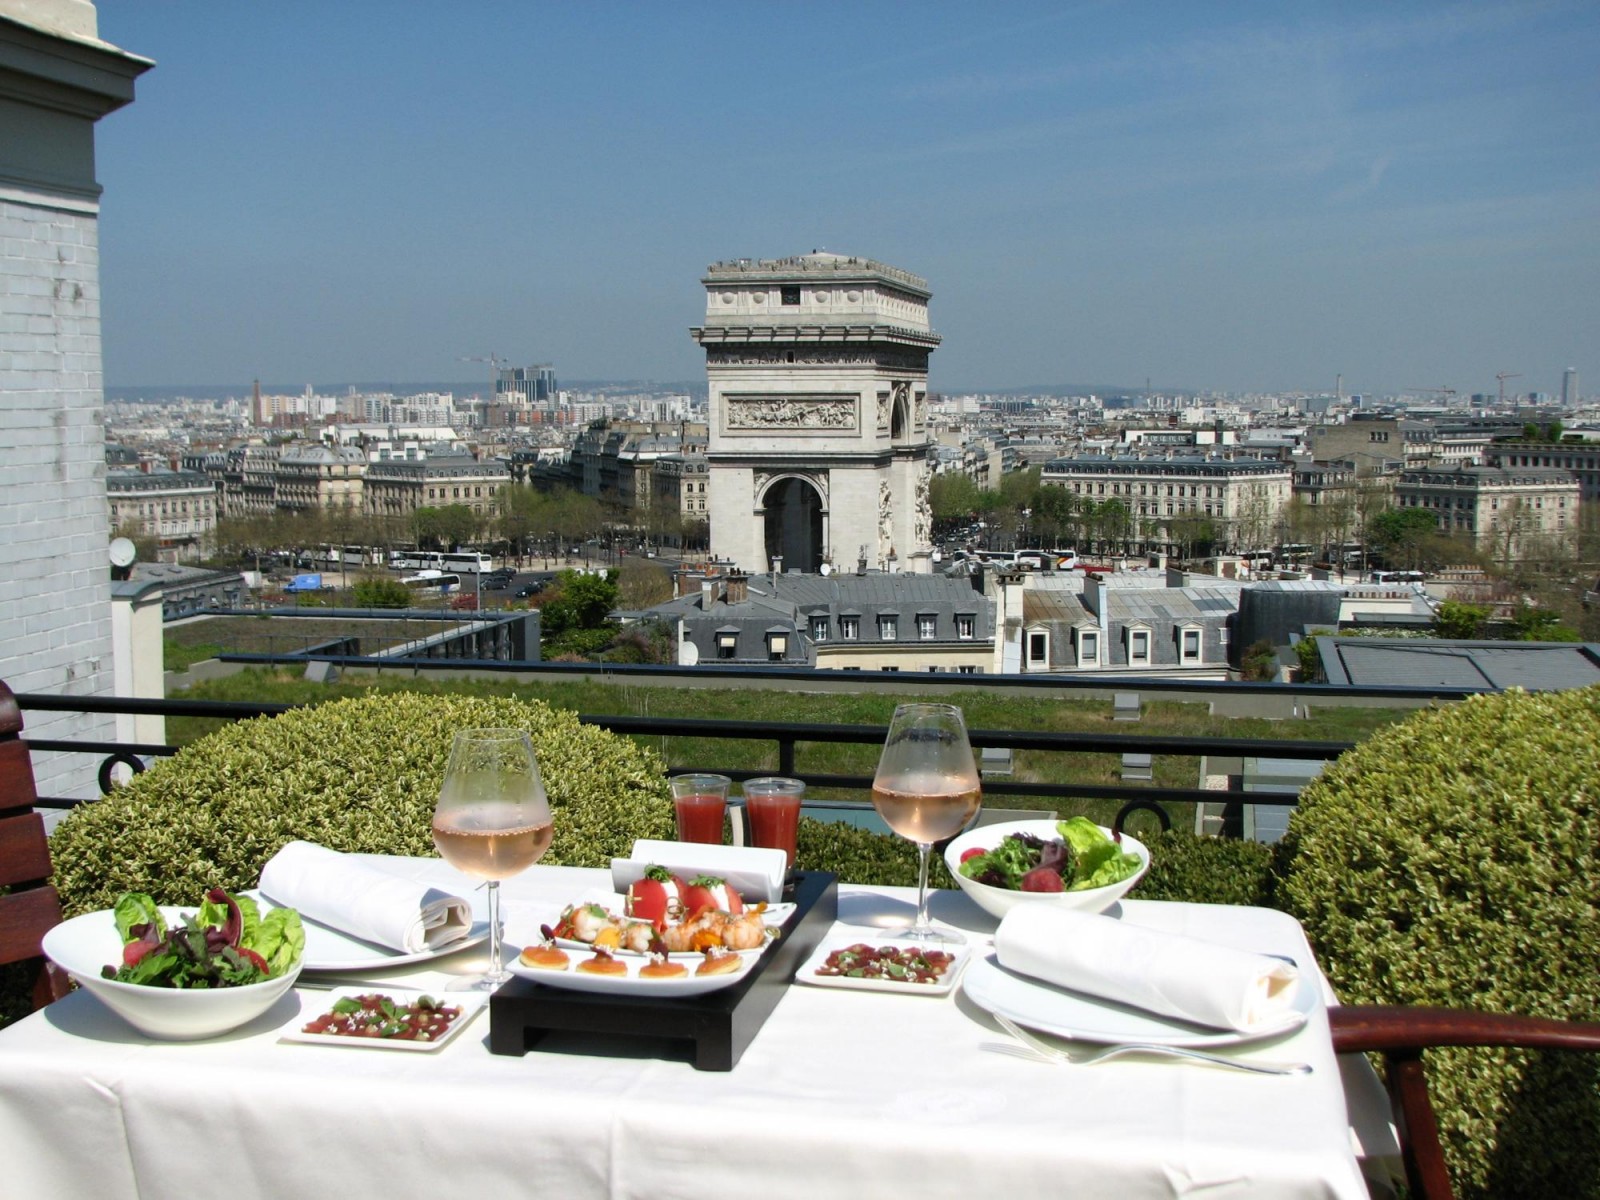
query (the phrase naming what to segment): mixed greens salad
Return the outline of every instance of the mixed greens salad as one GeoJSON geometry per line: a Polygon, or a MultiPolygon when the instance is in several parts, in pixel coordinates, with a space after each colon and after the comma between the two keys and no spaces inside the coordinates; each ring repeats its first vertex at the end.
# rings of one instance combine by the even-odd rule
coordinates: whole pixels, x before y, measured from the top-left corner
{"type": "Polygon", "coordinates": [[[1079,816],[1056,823],[1060,839],[1048,840],[1028,833],[1010,833],[991,849],[970,848],[962,857],[958,868],[965,877],[992,886],[1020,891],[1049,892],[1084,890],[1118,883],[1137,872],[1141,861],[1138,855],[1121,851],[1116,843],[1089,819],[1079,816]]]}
{"type": "Polygon", "coordinates": [[[262,916],[254,899],[216,888],[209,891],[197,913],[184,915],[182,924],[169,927],[150,894],[123,893],[112,912],[123,947],[121,964],[102,967],[102,977],[122,982],[172,988],[216,988],[248,985],[281,975],[299,961],[304,945],[304,931],[297,911],[278,907],[262,916]]]}

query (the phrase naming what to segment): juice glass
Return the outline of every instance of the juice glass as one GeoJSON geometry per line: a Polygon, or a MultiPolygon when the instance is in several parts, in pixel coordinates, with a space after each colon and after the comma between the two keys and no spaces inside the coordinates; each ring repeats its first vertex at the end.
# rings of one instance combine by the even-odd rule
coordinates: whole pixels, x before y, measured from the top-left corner
{"type": "Polygon", "coordinates": [[[754,846],[782,849],[786,852],[788,868],[792,869],[795,863],[798,822],[805,786],[801,780],[781,777],[762,777],[746,781],[743,786],[750,827],[751,842],[754,846]]]}
{"type": "Polygon", "coordinates": [[[715,774],[687,774],[672,777],[670,781],[674,798],[678,840],[684,842],[722,844],[726,803],[730,778],[715,774]]]}

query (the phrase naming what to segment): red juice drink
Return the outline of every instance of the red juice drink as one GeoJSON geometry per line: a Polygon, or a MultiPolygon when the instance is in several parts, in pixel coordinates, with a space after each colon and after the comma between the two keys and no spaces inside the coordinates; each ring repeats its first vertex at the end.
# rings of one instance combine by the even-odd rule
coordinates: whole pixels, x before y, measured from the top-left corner
{"type": "Polygon", "coordinates": [[[726,803],[725,796],[710,794],[693,794],[675,797],[678,841],[714,844],[722,844],[726,803]]]}
{"type": "Polygon", "coordinates": [[[721,845],[723,839],[724,817],[729,777],[711,774],[689,774],[672,777],[670,781],[674,795],[678,841],[721,845]]]}
{"type": "Polygon", "coordinates": [[[775,777],[748,780],[743,788],[749,818],[751,841],[755,846],[785,850],[788,867],[792,869],[796,861],[798,823],[805,786],[801,780],[775,777]]]}

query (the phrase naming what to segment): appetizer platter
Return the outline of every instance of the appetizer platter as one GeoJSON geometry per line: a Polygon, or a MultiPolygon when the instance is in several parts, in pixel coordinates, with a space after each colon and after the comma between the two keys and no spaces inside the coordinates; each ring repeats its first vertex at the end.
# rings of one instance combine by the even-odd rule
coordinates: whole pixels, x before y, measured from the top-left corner
{"type": "MultiPolygon", "coordinates": [[[[525,948],[509,966],[516,976],[491,996],[489,1049],[495,1054],[520,1055],[552,1033],[571,1032],[606,1036],[650,1054],[663,1054],[663,1044],[687,1044],[693,1066],[703,1070],[731,1070],[786,990],[799,964],[815,950],[832,926],[838,912],[838,885],[832,873],[798,871],[783,899],[792,905],[781,924],[764,927],[763,949],[737,951],[725,944],[694,947],[684,952],[633,953],[592,942],[569,947],[553,935],[525,948]],[[715,961],[717,965],[700,974],[701,965],[715,961]],[[580,972],[579,963],[595,962],[580,972]]],[[[659,939],[674,922],[666,912],[654,915],[635,906],[630,916],[624,899],[615,916],[648,923],[659,939]],[[663,930],[654,930],[657,917],[665,921],[663,930]]],[[[736,913],[715,909],[736,920],[757,905],[736,913]]]]}
{"type": "Polygon", "coordinates": [[[279,1034],[282,1041],[420,1052],[435,1051],[456,1038],[488,1004],[487,994],[464,992],[435,997],[422,992],[367,985],[337,988],[320,998],[279,1034]]]}
{"type": "Polygon", "coordinates": [[[637,957],[662,952],[679,955],[713,949],[761,953],[795,911],[794,903],[749,903],[721,877],[706,875],[684,876],[654,864],[623,893],[591,892],[581,895],[540,926],[546,940],[566,950],[604,949],[618,956],[637,957]]]}

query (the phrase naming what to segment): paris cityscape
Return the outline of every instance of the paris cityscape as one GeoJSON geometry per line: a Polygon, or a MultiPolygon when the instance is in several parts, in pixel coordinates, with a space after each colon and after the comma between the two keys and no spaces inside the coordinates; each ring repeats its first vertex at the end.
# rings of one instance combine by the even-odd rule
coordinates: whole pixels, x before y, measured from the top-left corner
{"type": "Polygon", "coordinates": [[[8,1186],[34,1196],[246,1196],[883,1197],[1230,1195],[1375,1200],[1600,1195],[1594,1052],[1600,1049],[1600,124],[1600,8],[1585,0],[1089,1],[756,4],[342,1],[332,6],[0,0],[0,845],[0,1134],[8,1186]]]}

